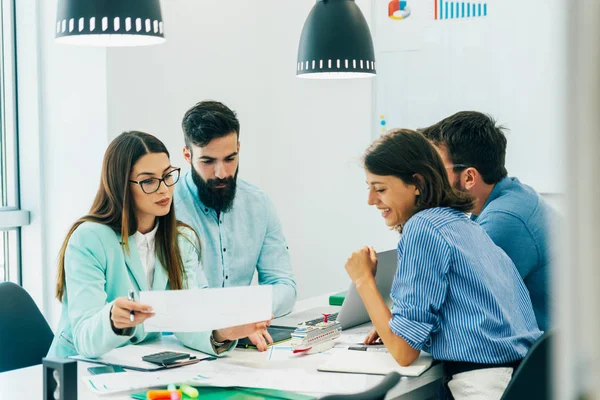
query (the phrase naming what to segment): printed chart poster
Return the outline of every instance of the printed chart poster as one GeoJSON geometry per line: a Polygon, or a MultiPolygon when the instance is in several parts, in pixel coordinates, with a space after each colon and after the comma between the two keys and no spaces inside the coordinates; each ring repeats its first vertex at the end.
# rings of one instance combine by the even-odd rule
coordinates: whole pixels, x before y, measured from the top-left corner
{"type": "Polygon", "coordinates": [[[432,43],[440,42],[439,34],[443,32],[444,26],[449,26],[443,22],[457,23],[486,18],[492,9],[489,3],[496,0],[453,1],[441,0],[375,0],[373,4],[374,32],[376,39],[376,51],[381,52],[419,50],[432,43]]]}

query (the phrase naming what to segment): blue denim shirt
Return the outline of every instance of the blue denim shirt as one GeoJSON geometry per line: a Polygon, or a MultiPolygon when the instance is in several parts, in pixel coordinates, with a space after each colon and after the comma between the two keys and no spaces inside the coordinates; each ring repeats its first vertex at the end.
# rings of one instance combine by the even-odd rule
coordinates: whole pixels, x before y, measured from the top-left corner
{"type": "Polygon", "coordinates": [[[538,324],[541,330],[547,330],[551,327],[549,303],[551,298],[550,287],[551,250],[550,227],[556,218],[555,213],[536,191],[528,186],[523,184],[516,178],[505,177],[496,184],[485,204],[480,215],[470,217],[483,227],[495,244],[502,248],[512,260],[517,268],[529,292],[538,324]]]}
{"type": "Polygon", "coordinates": [[[258,271],[258,282],[262,285],[273,285],[273,312],[276,317],[290,312],[296,300],[296,286],[292,272],[289,250],[278,218],[274,206],[262,190],[238,178],[236,195],[232,209],[228,212],[221,214],[219,219],[215,210],[207,207],[201,201],[189,170],[176,186],[174,200],[177,218],[193,227],[200,237],[201,249],[201,260],[209,287],[247,286],[251,284],[255,271],[258,271]]]}

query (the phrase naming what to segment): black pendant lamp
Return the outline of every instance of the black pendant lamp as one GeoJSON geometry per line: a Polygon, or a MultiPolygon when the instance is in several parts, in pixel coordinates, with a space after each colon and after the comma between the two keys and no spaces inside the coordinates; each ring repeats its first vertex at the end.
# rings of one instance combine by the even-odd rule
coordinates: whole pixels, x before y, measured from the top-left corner
{"type": "Polygon", "coordinates": [[[373,77],[376,73],[374,51],[371,34],[366,20],[354,0],[317,0],[305,22],[302,32],[299,46],[297,64],[297,77],[306,78],[325,79],[373,77]]]}
{"type": "Polygon", "coordinates": [[[158,44],[165,42],[160,0],[58,0],[56,28],[56,43],[98,46],[138,46],[158,44]]]}

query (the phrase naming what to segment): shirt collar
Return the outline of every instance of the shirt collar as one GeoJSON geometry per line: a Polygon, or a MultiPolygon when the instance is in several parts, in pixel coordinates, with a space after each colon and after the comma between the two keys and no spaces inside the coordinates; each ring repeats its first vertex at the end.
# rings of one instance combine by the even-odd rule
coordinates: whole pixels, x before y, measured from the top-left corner
{"type": "Polygon", "coordinates": [[[499,197],[502,192],[512,183],[512,179],[507,176],[506,176],[495,184],[493,189],[490,193],[487,200],[482,209],[481,212],[487,207],[489,203],[499,197]]]}
{"type": "Polygon", "coordinates": [[[154,245],[156,235],[159,224],[158,222],[157,222],[154,228],[149,232],[145,234],[140,233],[142,232],[137,231],[134,235],[134,239],[137,247],[141,245],[146,243],[150,246],[154,245]]]}

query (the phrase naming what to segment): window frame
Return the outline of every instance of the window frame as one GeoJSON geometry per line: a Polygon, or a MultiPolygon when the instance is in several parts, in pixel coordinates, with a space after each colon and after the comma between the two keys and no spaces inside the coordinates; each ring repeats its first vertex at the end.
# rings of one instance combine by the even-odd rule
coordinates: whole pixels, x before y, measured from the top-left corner
{"type": "Polygon", "coordinates": [[[30,221],[30,212],[20,209],[19,141],[17,117],[18,113],[17,102],[17,65],[15,17],[15,0],[0,0],[0,154],[0,184],[2,188],[0,199],[0,234],[3,239],[1,244],[4,248],[2,261],[5,265],[4,274],[0,279],[4,281],[12,281],[22,285],[21,244],[21,227],[29,225],[30,221]]]}

